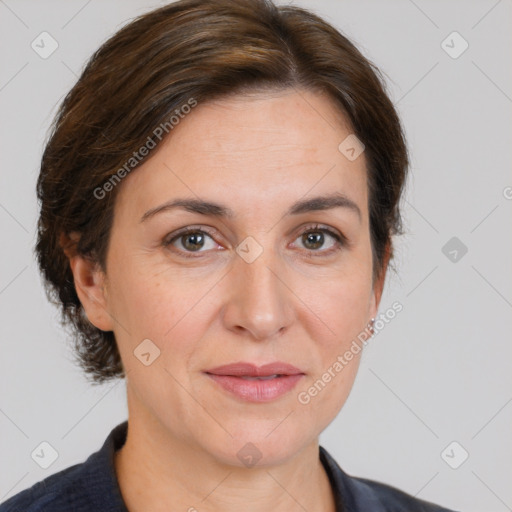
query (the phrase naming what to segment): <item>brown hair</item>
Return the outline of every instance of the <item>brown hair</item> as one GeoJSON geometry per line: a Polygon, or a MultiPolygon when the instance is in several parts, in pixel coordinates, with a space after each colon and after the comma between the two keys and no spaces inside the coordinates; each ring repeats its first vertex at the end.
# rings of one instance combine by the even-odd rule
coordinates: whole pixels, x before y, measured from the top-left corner
{"type": "Polygon", "coordinates": [[[134,168],[148,157],[132,162],[133,155],[142,147],[159,144],[158,126],[170,126],[169,119],[193,99],[199,103],[248,90],[300,88],[325,92],[333,99],[365,147],[369,194],[370,231],[374,258],[374,278],[382,270],[393,234],[401,233],[399,202],[408,167],[408,158],[405,139],[397,113],[387,95],[381,73],[346,37],[313,13],[294,6],[277,7],[269,0],[181,0],[143,15],[122,28],[93,54],[75,85],[66,96],[57,114],[42,159],[36,194],[41,204],[36,252],[49,299],[60,306],[64,324],[73,330],[76,359],[94,384],[125,375],[113,332],[103,332],[88,321],[77,295],[70,266],[62,244],[69,234],[76,232],[80,235],[78,242],[67,248],[96,262],[104,271],[115,200],[119,187],[107,185],[108,181],[126,174],[128,160],[134,168]]]}

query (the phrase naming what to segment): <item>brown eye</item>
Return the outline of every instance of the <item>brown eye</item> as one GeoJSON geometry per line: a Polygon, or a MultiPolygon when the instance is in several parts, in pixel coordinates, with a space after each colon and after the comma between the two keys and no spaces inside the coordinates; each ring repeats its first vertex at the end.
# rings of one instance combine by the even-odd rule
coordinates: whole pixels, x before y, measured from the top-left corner
{"type": "Polygon", "coordinates": [[[199,250],[204,246],[205,240],[204,234],[199,232],[189,234],[181,235],[179,239],[181,240],[182,245],[186,250],[195,251],[199,250]]]}
{"type": "Polygon", "coordinates": [[[325,237],[324,233],[320,232],[310,232],[302,234],[302,240],[306,248],[315,250],[320,248],[324,245],[325,241],[325,237]]]}
{"type": "Polygon", "coordinates": [[[217,244],[213,240],[212,236],[203,230],[195,228],[188,228],[186,229],[174,234],[163,243],[165,247],[173,247],[173,251],[188,258],[190,253],[196,253],[200,254],[206,252],[207,250],[216,248],[217,244]],[[208,246],[208,242],[210,239],[210,246],[208,246]]]}
{"type": "Polygon", "coordinates": [[[323,255],[327,255],[338,250],[345,245],[345,237],[327,228],[321,227],[313,227],[304,232],[300,235],[301,243],[304,248],[311,252],[317,252],[319,256],[323,255]],[[327,248],[324,248],[328,242],[327,248]],[[331,241],[329,244],[329,238],[331,241]]]}

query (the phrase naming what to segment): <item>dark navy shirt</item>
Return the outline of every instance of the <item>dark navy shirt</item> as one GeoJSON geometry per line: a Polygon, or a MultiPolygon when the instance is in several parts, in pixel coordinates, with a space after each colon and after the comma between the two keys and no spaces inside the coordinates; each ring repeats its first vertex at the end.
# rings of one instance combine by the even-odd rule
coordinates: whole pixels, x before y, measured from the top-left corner
{"type": "MultiPolygon", "coordinates": [[[[128,422],[126,421],[113,428],[101,449],[89,456],[85,462],[74,465],[52,475],[15,495],[0,505],[0,512],[128,512],[122,497],[115,472],[114,459],[114,452],[122,447],[126,439],[128,422]]],[[[349,476],[337,464],[324,448],[319,446],[320,459],[327,473],[335,495],[337,512],[455,512],[416,498],[388,485],[371,480],[349,476]]]]}

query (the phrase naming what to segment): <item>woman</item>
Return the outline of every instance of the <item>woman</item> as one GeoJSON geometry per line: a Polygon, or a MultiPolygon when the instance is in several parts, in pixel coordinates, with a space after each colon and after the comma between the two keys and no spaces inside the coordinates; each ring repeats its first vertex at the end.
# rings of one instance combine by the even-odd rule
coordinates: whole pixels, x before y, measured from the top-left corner
{"type": "Polygon", "coordinates": [[[43,156],[38,188],[41,210],[36,254],[51,296],[60,302],[64,316],[76,330],[78,360],[95,382],[126,377],[129,419],[112,430],[103,447],[86,461],[58,473],[5,501],[0,510],[210,511],[447,511],[382,483],[348,476],[317,441],[346,401],[355,378],[363,347],[372,332],[392,252],[392,236],[400,231],[399,202],[409,161],[400,122],[374,67],[342,34],[313,14],[296,7],[279,7],[262,0],[182,0],[140,17],[113,36],[94,55],[62,105],[43,156]]]}

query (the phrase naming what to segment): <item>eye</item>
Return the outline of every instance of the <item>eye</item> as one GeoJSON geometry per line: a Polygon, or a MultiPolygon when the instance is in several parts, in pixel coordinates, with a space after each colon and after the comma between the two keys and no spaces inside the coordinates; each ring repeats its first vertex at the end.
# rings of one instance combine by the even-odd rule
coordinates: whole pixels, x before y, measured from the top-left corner
{"type": "Polygon", "coordinates": [[[307,251],[315,253],[316,252],[321,253],[313,256],[323,256],[328,255],[339,250],[346,245],[346,240],[345,236],[335,231],[328,228],[316,225],[307,229],[307,230],[301,233],[297,240],[301,239],[301,242],[307,251]],[[319,251],[319,249],[326,245],[326,234],[331,241],[326,250],[319,251]]]}
{"type": "Polygon", "coordinates": [[[170,238],[164,241],[163,245],[167,247],[172,246],[177,248],[177,252],[186,257],[195,257],[190,253],[197,253],[206,252],[200,249],[215,249],[217,245],[210,234],[204,230],[193,227],[189,227],[176,233],[170,238]],[[210,245],[208,248],[208,239],[210,241],[210,245]]]}
{"type": "MultiPolygon", "coordinates": [[[[173,234],[163,242],[164,246],[169,248],[181,256],[190,258],[199,257],[203,253],[220,246],[214,241],[213,236],[204,229],[192,226],[183,229],[173,234]]],[[[307,253],[307,257],[327,256],[339,250],[343,247],[347,245],[347,238],[342,234],[329,228],[315,225],[302,232],[296,240],[300,240],[307,253]],[[326,236],[330,242],[326,250],[318,250],[326,245],[326,236]]]]}

